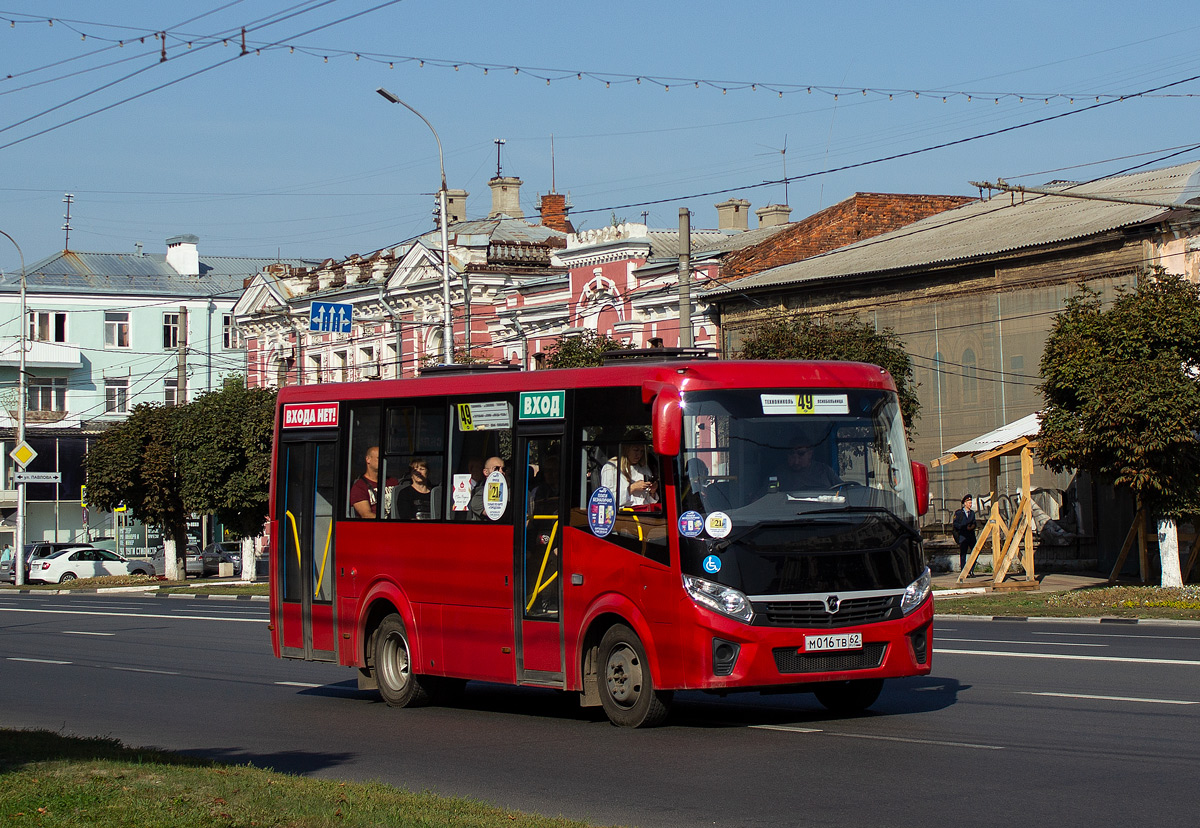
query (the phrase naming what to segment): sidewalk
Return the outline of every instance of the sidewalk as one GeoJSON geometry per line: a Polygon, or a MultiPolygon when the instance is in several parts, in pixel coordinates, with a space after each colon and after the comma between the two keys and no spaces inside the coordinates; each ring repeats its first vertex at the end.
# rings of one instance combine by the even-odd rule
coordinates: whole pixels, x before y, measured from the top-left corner
{"type": "MultiPolygon", "coordinates": [[[[1108,585],[1108,578],[1098,573],[1050,573],[1038,576],[1039,590],[1042,593],[1108,585]]],[[[951,594],[965,594],[991,592],[992,578],[991,573],[970,576],[961,585],[957,583],[958,572],[937,573],[932,578],[935,597],[938,593],[951,594]]]]}

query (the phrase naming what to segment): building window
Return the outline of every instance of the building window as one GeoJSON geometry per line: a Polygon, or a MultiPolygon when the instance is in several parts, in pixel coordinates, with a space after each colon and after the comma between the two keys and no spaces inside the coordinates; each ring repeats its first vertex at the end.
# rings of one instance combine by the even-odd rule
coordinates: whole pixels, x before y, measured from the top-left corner
{"type": "Polygon", "coordinates": [[[130,348],[130,325],[129,312],[115,311],[106,311],[104,316],[105,322],[105,346],[109,348],[130,348]]]}
{"type": "Polygon", "coordinates": [[[176,350],[179,346],[180,314],[177,312],[167,312],[163,314],[163,350],[176,350]]]}
{"type": "Polygon", "coordinates": [[[129,379],[123,378],[105,378],[105,412],[111,414],[128,412],[128,389],[129,379]]]}
{"type": "Polygon", "coordinates": [[[348,356],[346,351],[338,351],[333,354],[332,368],[333,370],[333,381],[338,382],[346,382],[348,379],[348,356]]]}
{"type": "Polygon", "coordinates": [[[66,412],[66,378],[33,378],[28,381],[27,388],[27,410],[32,411],[55,412],[66,412]]]}
{"type": "Polygon", "coordinates": [[[323,382],[322,369],[322,358],[321,354],[318,353],[309,355],[309,366],[308,371],[311,377],[311,381],[318,384],[323,382]]]}
{"type": "Polygon", "coordinates": [[[232,314],[223,314],[222,319],[222,325],[223,347],[226,349],[239,349],[244,347],[240,330],[236,324],[232,314]]]}
{"type": "Polygon", "coordinates": [[[978,398],[978,381],[976,357],[973,349],[966,349],[963,353],[962,359],[963,377],[963,396],[964,402],[976,402],[978,398]]]}
{"type": "Polygon", "coordinates": [[[176,377],[164,378],[163,388],[164,386],[164,402],[167,407],[174,407],[180,404],[178,378],[176,377]]]}
{"type": "Polygon", "coordinates": [[[63,343],[67,342],[66,326],[67,314],[63,312],[33,311],[29,317],[29,339],[37,341],[63,343]]]}

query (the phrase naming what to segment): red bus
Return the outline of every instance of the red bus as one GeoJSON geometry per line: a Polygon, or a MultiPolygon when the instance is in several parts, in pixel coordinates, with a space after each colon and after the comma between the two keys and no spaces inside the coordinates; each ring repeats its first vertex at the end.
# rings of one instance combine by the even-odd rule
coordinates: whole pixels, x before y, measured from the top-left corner
{"type": "Polygon", "coordinates": [[[663,721],[675,690],[813,692],[825,707],[849,713],[874,703],[886,678],[926,674],[931,670],[933,606],[917,519],[928,506],[927,469],[908,460],[904,428],[893,381],[882,368],[858,363],[659,360],[583,369],[432,372],[415,379],[286,387],[279,392],[271,499],[271,632],[275,655],[357,667],[360,688],[377,690],[392,707],[425,703],[472,680],[577,691],[584,706],[601,706],[615,725],[648,726],[663,721]]]}

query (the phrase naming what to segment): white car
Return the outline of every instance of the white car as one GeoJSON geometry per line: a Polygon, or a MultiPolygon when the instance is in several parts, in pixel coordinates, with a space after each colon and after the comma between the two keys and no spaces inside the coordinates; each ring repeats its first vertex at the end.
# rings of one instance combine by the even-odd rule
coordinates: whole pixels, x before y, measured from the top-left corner
{"type": "Polygon", "coordinates": [[[68,548],[56,552],[47,557],[35,559],[32,563],[27,580],[32,583],[65,583],[76,579],[118,575],[156,575],[155,566],[147,560],[128,560],[107,550],[92,548],[68,548]]]}

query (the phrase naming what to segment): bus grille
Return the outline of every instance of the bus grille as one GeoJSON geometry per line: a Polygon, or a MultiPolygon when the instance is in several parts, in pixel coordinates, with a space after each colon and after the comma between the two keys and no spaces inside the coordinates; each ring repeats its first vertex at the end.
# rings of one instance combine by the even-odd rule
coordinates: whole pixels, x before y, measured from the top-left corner
{"type": "Polygon", "coordinates": [[[827,612],[824,603],[820,601],[788,601],[766,602],[766,624],[777,626],[819,628],[833,628],[873,623],[899,617],[899,596],[881,596],[866,598],[852,598],[841,601],[838,611],[832,614],[827,612]]]}
{"type": "Polygon", "coordinates": [[[847,671],[877,668],[882,662],[888,644],[877,642],[865,644],[862,650],[807,654],[798,652],[797,648],[774,648],[773,653],[777,667],[781,674],[797,674],[847,671]]]}

